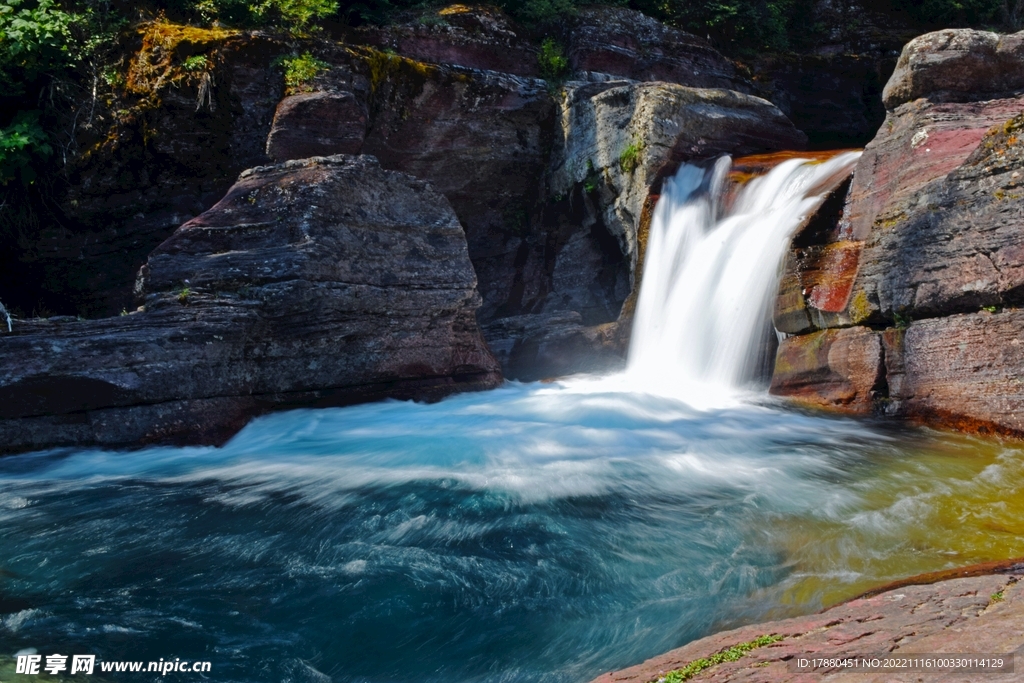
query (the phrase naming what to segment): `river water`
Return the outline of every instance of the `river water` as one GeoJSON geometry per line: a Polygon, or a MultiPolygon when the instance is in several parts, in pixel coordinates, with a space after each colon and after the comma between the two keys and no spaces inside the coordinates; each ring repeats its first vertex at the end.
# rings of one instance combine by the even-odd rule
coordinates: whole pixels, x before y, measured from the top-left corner
{"type": "MultiPolygon", "coordinates": [[[[669,259],[637,316],[650,335],[635,344],[628,372],[612,377],[578,377],[545,384],[510,384],[491,392],[455,396],[432,405],[390,401],[340,409],[292,411],[257,419],[223,448],[152,448],[125,454],[80,448],[0,458],[0,653],[92,653],[104,660],[209,660],[211,681],[327,681],[360,683],[583,682],[722,628],[815,610],[892,579],[980,561],[1024,555],[1024,451],[1008,445],[875,422],[805,414],[783,407],[749,382],[757,373],[750,360],[764,333],[764,295],[755,313],[697,282],[712,300],[681,326],[651,313],[659,305],[667,316],[686,308],[679,279],[702,269],[711,277],[728,270],[737,242],[714,235],[722,225],[743,233],[741,211],[763,218],[785,203],[791,232],[821,174],[836,170],[795,164],[760,188],[781,204],[738,203],[719,219],[715,201],[726,166],[682,171],[652,230],[652,248],[663,249],[677,217],[704,212],[703,224],[686,218],[688,246],[669,259]],[[733,352],[732,334],[721,317],[730,315],[744,331],[745,351],[733,352]],[[638,350],[666,358],[660,368],[638,350]]],[[[767,281],[747,287],[773,287],[777,264],[766,277],[752,266],[732,271],[767,281]]],[[[155,674],[125,674],[110,680],[162,680],[155,674]]],[[[756,246],[776,264],[782,251],[756,246]]]]}

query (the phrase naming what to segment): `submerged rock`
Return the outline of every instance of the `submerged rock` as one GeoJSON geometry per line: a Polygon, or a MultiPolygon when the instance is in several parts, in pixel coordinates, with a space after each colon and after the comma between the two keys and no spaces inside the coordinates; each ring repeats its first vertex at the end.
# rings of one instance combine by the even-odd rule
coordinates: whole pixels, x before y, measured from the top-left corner
{"type": "Polygon", "coordinates": [[[500,381],[500,369],[483,342],[474,315],[480,301],[463,231],[446,200],[425,183],[402,174],[383,171],[372,157],[334,156],[247,170],[219,204],[186,224],[151,254],[138,279],[146,311],[104,320],[27,320],[0,338],[0,450],[17,451],[64,445],[136,446],[148,443],[219,443],[231,435],[253,416],[276,408],[348,404],[390,396],[435,399],[452,392],[493,387],[500,381]]]}

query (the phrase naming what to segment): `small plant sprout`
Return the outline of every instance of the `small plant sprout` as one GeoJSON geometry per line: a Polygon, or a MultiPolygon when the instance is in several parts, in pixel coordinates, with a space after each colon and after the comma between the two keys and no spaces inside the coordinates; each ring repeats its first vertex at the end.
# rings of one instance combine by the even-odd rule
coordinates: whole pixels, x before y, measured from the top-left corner
{"type": "Polygon", "coordinates": [[[182,64],[182,69],[187,72],[193,73],[205,71],[209,68],[209,60],[205,55],[197,54],[198,55],[193,55],[185,59],[182,64]]]}
{"type": "Polygon", "coordinates": [[[562,80],[569,73],[570,67],[569,61],[565,55],[562,46],[552,38],[546,38],[541,44],[538,56],[538,63],[542,77],[546,80],[557,82],[562,80]]]}
{"type": "Polygon", "coordinates": [[[329,69],[331,64],[315,58],[311,53],[307,52],[299,56],[281,58],[279,63],[284,66],[284,74],[285,84],[289,92],[294,93],[308,91],[313,80],[321,73],[329,69]]]}
{"type": "Polygon", "coordinates": [[[620,155],[619,162],[621,169],[626,173],[632,173],[638,167],[640,159],[640,155],[644,147],[643,141],[634,141],[625,148],[620,155]]]}
{"type": "Polygon", "coordinates": [[[1000,590],[990,596],[990,603],[996,603],[1004,601],[1005,597],[1004,595],[1004,591],[1000,590]]]}
{"type": "Polygon", "coordinates": [[[185,280],[181,289],[177,293],[176,297],[178,302],[183,305],[188,305],[192,294],[192,291],[188,280],[185,280]]]}

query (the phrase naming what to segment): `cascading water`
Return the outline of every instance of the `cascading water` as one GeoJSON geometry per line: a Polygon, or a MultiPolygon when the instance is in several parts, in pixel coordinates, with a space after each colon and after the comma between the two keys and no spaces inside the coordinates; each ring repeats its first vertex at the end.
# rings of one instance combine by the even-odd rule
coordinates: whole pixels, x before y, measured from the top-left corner
{"type": "Polygon", "coordinates": [[[211,661],[205,681],[283,683],[577,683],[642,660],[718,629],[811,610],[896,578],[978,561],[1024,555],[1024,501],[1012,493],[1024,487],[1024,450],[912,430],[884,431],[857,421],[810,416],[742,400],[787,237],[820,194],[817,184],[854,158],[843,156],[819,165],[788,161],[742,190],[731,207],[721,210],[726,160],[708,171],[686,166],[666,187],[653,230],[629,371],[616,377],[509,386],[429,404],[389,401],[337,409],[292,411],[257,419],[222,448],[152,448],[126,453],[70,448],[0,459],[0,680],[16,679],[12,654],[97,654],[97,680],[163,681],[159,675],[103,673],[100,661],[211,661]],[[734,394],[716,406],[705,401],[709,388],[734,394]]]}
{"type": "Polygon", "coordinates": [[[781,259],[795,230],[824,199],[823,189],[831,179],[850,170],[861,154],[849,151],[817,164],[800,158],[784,161],[766,175],[749,181],[737,194],[731,206],[722,208],[722,193],[732,160],[725,156],[708,168],[685,164],[673,178],[667,180],[652,218],[641,290],[635,318],[627,373],[634,385],[656,393],[675,395],[703,404],[750,381],[755,375],[759,350],[770,324],[771,301],[777,289],[781,259]]]}

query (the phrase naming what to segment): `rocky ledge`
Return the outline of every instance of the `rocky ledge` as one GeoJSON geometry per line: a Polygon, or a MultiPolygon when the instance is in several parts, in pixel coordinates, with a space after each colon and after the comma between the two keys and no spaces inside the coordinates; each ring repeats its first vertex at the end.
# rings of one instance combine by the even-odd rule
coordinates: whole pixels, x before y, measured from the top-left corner
{"type": "Polygon", "coordinates": [[[886,121],[855,169],[844,205],[825,207],[814,229],[797,236],[787,263],[775,316],[776,328],[790,336],[781,343],[771,391],[809,405],[855,414],[879,413],[969,430],[1024,436],[1024,398],[1019,379],[1024,316],[1018,308],[1024,301],[1024,113],[1024,49],[1024,33],[1010,36],[967,30],[948,30],[922,36],[908,43],[885,90],[886,121]]]}
{"type": "Polygon", "coordinates": [[[256,414],[285,407],[340,405],[385,397],[436,399],[454,391],[490,388],[501,382],[500,370],[482,338],[474,314],[481,303],[462,228],[446,199],[421,180],[381,169],[374,158],[338,155],[246,170],[220,203],[182,226],[152,253],[139,275],[138,288],[145,305],[136,313],[92,321],[63,318],[15,322],[12,332],[0,333],[0,453],[67,445],[137,446],[148,443],[220,443],[256,414]]]}
{"type": "Polygon", "coordinates": [[[750,649],[743,657],[707,668],[687,680],[700,681],[763,683],[786,681],[797,683],[916,683],[923,680],[955,683],[981,680],[1001,683],[1020,680],[1021,657],[1024,653],[1024,585],[1018,581],[1024,576],[1024,563],[1020,560],[986,565],[908,579],[890,588],[834,607],[817,614],[747,626],[709,636],[625,670],[606,673],[592,683],[651,683],[698,660],[706,659],[742,644],[751,644],[763,636],[773,636],[772,642],[750,649]],[[841,667],[827,667],[811,672],[799,672],[795,666],[798,658],[844,658],[853,656],[900,657],[939,653],[953,655],[962,654],[1015,655],[1017,661],[1010,673],[954,674],[844,672],[841,667]]]}

